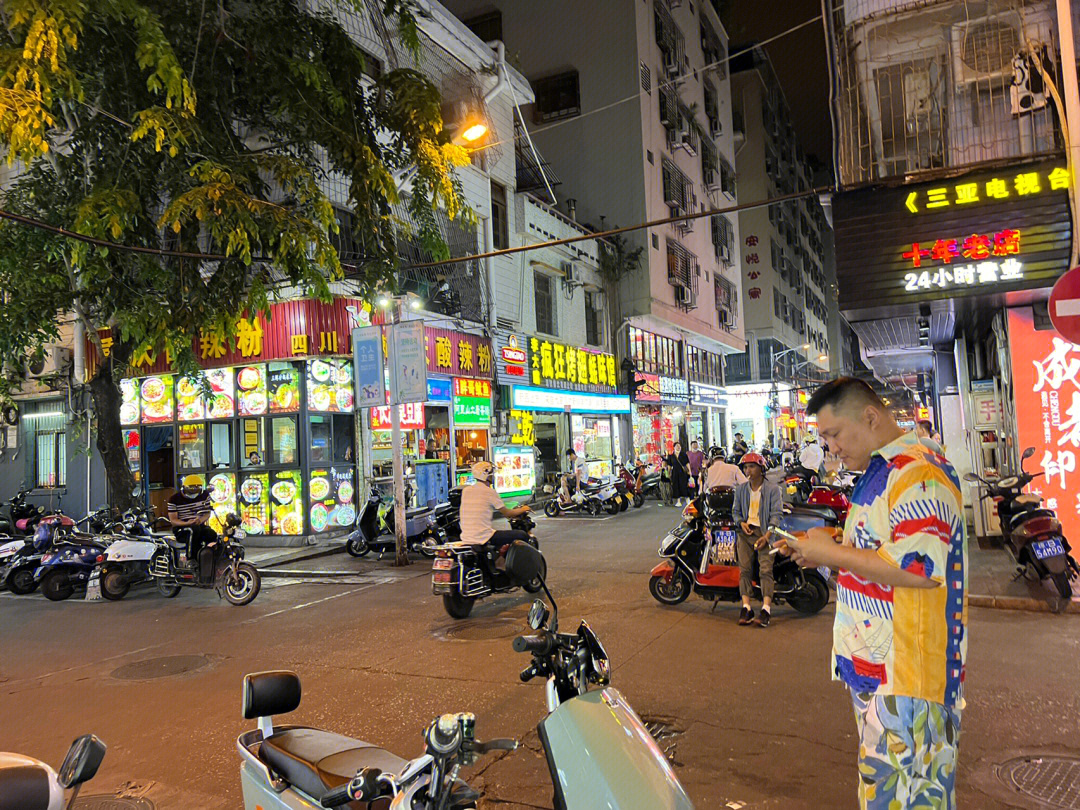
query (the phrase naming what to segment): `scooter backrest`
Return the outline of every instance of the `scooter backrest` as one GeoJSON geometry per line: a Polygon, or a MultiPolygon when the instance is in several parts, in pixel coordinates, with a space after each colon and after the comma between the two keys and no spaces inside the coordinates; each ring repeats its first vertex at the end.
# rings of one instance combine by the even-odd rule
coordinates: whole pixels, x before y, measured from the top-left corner
{"type": "Polygon", "coordinates": [[[268,671],[245,675],[243,683],[243,697],[242,701],[243,717],[247,720],[289,713],[298,707],[301,699],[301,683],[297,674],[290,671],[268,671]]]}
{"type": "Polygon", "coordinates": [[[63,805],[63,792],[52,769],[41,761],[18,754],[0,752],[0,810],[52,810],[63,805]]]}

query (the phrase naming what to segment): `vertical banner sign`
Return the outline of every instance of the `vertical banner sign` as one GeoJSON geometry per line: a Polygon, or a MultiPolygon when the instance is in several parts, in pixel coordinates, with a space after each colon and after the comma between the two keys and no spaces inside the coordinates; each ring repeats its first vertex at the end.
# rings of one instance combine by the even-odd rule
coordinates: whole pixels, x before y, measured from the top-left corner
{"type": "MultiPolygon", "coordinates": [[[[1018,450],[1033,446],[1037,452],[1026,462],[1029,472],[1036,472],[1036,465],[1044,474],[1033,482],[1031,489],[1043,498],[1048,508],[1055,509],[1066,538],[1080,537],[1080,438],[1080,346],[1064,339],[1054,330],[1036,331],[1031,307],[1009,309],[1009,340],[1015,392],[1018,450]]],[[[1080,542],[1071,549],[1074,556],[1080,555],[1080,542]]]]}
{"type": "Polygon", "coordinates": [[[427,378],[425,337],[423,321],[417,320],[395,324],[390,327],[389,353],[390,357],[390,383],[391,403],[424,402],[427,398],[427,378]]]}
{"type": "Polygon", "coordinates": [[[382,331],[380,326],[356,327],[351,333],[356,383],[356,392],[355,407],[358,409],[385,405],[386,399],[382,331]]]}

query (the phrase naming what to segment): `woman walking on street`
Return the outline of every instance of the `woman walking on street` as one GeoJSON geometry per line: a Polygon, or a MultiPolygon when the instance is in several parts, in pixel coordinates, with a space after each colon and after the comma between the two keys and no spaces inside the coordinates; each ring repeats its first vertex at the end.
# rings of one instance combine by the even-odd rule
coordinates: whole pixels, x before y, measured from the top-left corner
{"type": "Polygon", "coordinates": [[[672,495],[672,487],[671,480],[672,474],[670,465],[668,463],[668,456],[660,459],[661,472],[659,485],[660,493],[663,505],[668,506],[673,506],[672,495]]]}
{"type": "Polygon", "coordinates": [[[672,496],[675,500],[675,505],[680,506],[684,505],[689,496],[689,488],[688,483],[690,475],[689,460],[687,452],[682,448],[681,443],[675,442],[672,453],[665,459],[671,469],[672,496]]]}

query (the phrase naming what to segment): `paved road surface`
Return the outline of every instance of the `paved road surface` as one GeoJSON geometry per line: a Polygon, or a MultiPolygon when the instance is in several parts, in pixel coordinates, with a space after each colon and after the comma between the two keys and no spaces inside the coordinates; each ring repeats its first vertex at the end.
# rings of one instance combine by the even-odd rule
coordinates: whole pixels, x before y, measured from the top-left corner
{"type": "MultiPolygon", "coordinates": [[[[489,757],[473,770],[470,781],[485,790],[484,808],[551,808],[551,784],[534,730],[543,713],[543,686],[518,682],[525,660],[511,650],[510,640],[522,631],[529,599],[519,594],[481,602],[467,622],[450,621],[431,592],[425,562],[397,570],[388,561],[354,560],[343,555],[288,566],[348,571],[344,581],[267,579],[264,593],[248,608],[232,608],[211,592],[186,591],[171,601],[143,589],[120,603],[46,600],[0,594],[0,750],[16,750],[58,764],[71,738],[94,730],[110,745],[103,769],[85,793],[143,795],[162,808],[240,808],[241,804],[235,737],[249,725],[239,715],[241,677],[248,671],[293,668],[304,678],[304,703],[289,721],[311,723],[374,741],[407,756],[420,753],[421,729],[441,711],[471,710],[478,715],[478,736],[517,736],[525,747],[500,759],[489,757]],[[188,671],[160,678],[168,656],[187,656],[188,671]]],[[[844,691],[826,679],[832,607],[809,619],[780,608],[770,630],[736,627],[733,604],[715,610],[695,597],[676,609],[653,602],[646,585],[659,537],[675,519],[675,510],[651,504],[615,518],[538,520],[538,529],[565,628],[586,616],[605,644],[614,664],[613,681],[643,717],[664,723],[677,771],[700,810],[743,804],[748,808],[854,808],[855,742],[850,707],[844,691]]],[[[1080,754],[1080,696],[1075,684],[1080,665],[1080,618],[974,609],[971,614],[969,705],[964,717],[960,787],[961,807],[974,808],[1037,807],[1030,799],[1010,797],[992,771],[993,764],[1027,751],[1080,754]]]]}

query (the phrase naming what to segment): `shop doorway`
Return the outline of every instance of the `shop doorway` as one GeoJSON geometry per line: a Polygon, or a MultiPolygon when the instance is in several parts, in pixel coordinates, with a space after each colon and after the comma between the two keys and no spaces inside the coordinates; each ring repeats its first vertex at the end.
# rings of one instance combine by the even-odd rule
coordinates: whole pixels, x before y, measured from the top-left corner
{"type": "Polygon", "coordinates": [[[537,476],[538,481],[550,483],[557,477],[560,470],[560,464],[557,427],[555,421],[544,422],[536,419],[534,423],[535,446],[539,454],[537,476]]]}
{"type": "Polygon", "coordinates": [[[143,428],[143,434],[146,475],[145,479],[147,500],[157,516],[162,517],[167,516],[167,501],[176,491],[176,477],[174,451],[174,426],[149,426],[143,428]]]}
{"type": "Polygon", "coordinates": [[[756,447],[758,439],[754,434],[754,419],[731,420],[732,441],[733,443],[735,434],[742,433],[744,439],[750,447],[756,447]]]}

